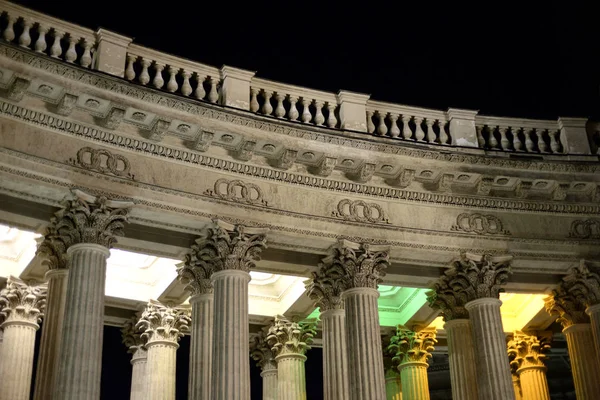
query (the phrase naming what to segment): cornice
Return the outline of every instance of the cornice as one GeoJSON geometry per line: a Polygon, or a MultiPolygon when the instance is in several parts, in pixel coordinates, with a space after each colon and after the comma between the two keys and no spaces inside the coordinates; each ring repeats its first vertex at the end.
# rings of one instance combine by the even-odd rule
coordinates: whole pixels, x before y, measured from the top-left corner
{"type": "Polygon", "coordinates": [[[121,135],[117,133],[81,123],[64,119],[59,116],[31,110],[4,100],[0,100],[0,115],[19,121],[71,136],[89,140],[123,150],[132,151],[169,160],[262,179],[314,188],[346,193],[412,202],[466,208],[509,210],[531,212],[581,214],[600,214],[600,205],[553,202],[546,202],[538,200],[480,197],[448,193],[440,193],[420,192],[403,189],[377,186],[331,179],[251,165],[229,160],[224,160],[192,151],[121,135]]]}
{"type": "Polygon", "coordinates": [[[450,152],[448,146],[426,145],[437,149],[418,148],[398,140],[368,136],[364,134],[347,131],[337,131],[325,128],[309,127],[298,128],[295,124],[279,120],[275,122],[268,118],[239,110],[231,109],[182,98],[135,85],[119,79],[104,75],[47,57],[4,43],[0,43],[0,55],[13,60],[64,78],[101,89],[136,100],[173,109],[197,116],[293,137],[357,149],[373,151],[393,155],[399,155],[423,159],[487,167],[504,168],[544,172],[570,172],[593,173],[600,171],[600,163],[583,163],[558,161],[554,162],[535,160],[519,160],[450,152]]]}

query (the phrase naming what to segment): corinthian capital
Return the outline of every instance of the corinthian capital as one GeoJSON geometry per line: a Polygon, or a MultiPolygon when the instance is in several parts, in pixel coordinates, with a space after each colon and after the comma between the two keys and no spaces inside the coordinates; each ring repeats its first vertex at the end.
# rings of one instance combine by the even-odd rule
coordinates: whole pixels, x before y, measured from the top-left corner
{"type": "Polygon", "coordinates": [[[116,242],[116,237],[123,236],[124,225],[127,221],[127,214],[133,203],[109,200],[105,197],[97,197],[75,190],[73,193],[75,198],[65,202],[62,209],[56,213],[57,222],[55,227],[56,239],[61,241],[66,249],[75,244],[86,243],[97,244],[109,248],[116,242]]]}
{"type": "Polygon", "coordinates": [[[589,307],[600,303],[600,275],[592,268],[587,265],[585,260],[581,260],[579,265],[571,268],[567,276],[563,278],[561,285],[567,291],[571,294],[580,302],[589,307]]]}
{"type": "Polygon", "coordinates": [[[565,328],[574,324],[585,323],[589,323],[589,317],[585,312],[586,306],[570,293],[561,284],[557,289],[553,290],[551,296],[544,299],[546,311],[553,316],[557,316],[557,320],[565,328]]]}
{"type": "Polygon", "coordinates": [[[480,255],[462,253],[460,258],[452,262],[450,266],[445,272],[444,280],[451,291],[455,293],[459,300],[458,304],[462,303],[465,304],[471,301],[482,298],[499,298],[499,294],[502,290],[502,286],[506,283],[511,272],[510,265],[513,257],[508,255],[502,256],[492,256],[488,254],[480,255]]]}
{"type": "Polygon", "coordinates": [[[366,244],[360,244],[344,240],[339,240],[337,244],[331,247],[331,263],[344,271],[344,289],[357,288],[370,288],[377,289],[378,285],[381,281],[389,264],[389,248],[386,246],[377,246],[366,244]]]}
{"type": "Polygon", "coordinates": [[[264,328],[255,336],[251,338],[250,345],[250,351],[251,357],[255,360],[262,371],[277,369],[277,365],[275,359],[275,355],[267,341],[267,333],[264,328]]]}
{"type": "Polygon", "coordinates": [[[204,231],[205,235],[197,239],[195,243],[191,246],[191,250],[185,257],[184,263],[177,268],[179,281],[186,284],[186,289],[192,296],[200,294],[212,293],[213,288],[210,277],[215,270],[215,265],[221,264],[221,258],[219,254],[219,235],[218,226],[211,226],[204,231]]]}
{"type": "Polygon", "coordinates": [[[325,258],[319,263],[318,270],[312,273],[312,280],[306,285],[307,294],[318,306],[321,312],[333,309],[343,309],[343,301],[340,296],[345,289],[345,271],[340,265],[333,262],[333,258],[330,256],[325,258]]]}
{"type": "Polygon", "coordinates": [[[134,329],[142,332],[141,339],[146,340],[148,345],[154,342],[168,342],[177,343],[184,334],[189,331],[189,326],[191,321],[190,314],[190,310],[177,307],[172,307],[164,305],[156,301],[150,301],[141,316],[134,329]]]}
{"type": "Polygon", "coordinates": [[[544,367],[544,360],[546,357],[543,353],[547,352],[550,348],[550,344],[552,336],[551,332],[545,332],[532,335],[528,335],[522,332],[518,331],[514,333],[513,339],[508,342],[508,354],[511,367],[515,372],[522,368],[533,367],[544,367]]]}
{"type": "Polygon", "coordinates": [[[47,266],[49,270],[62,269],[68,269],[68,260],[65,243],[59,238],[56,228],[57,221],[56,218],[52,218],[50,225],[46,228],[46,233],[42,241],[38,245],[36,255],[42,259],[42,265],[47,266]]]}
{"type": "Polygon", "coordinates": [[[294,354],[304,355],[306,351],[310,349],[310,345],[316,332],[314,324],[293,322],[282,316],[276,316],[273,324],[269,329],[266,339],[272,350],[276,356],[294,354]]]}
{"type": "Polygon", "coordinates": [[[391,338],[388,350],[396,354],[393,359],[394,363],[402,364],[412,362],[418,362],[425,363],[431,357],[431,353],[434,349],[434,346],[437,342],[435,329],[427,329],[416,332],[398,325],[396,335],[391,338]]]}
{"type": "Polygon", "coordinates": [[[448,321],[456,319],[468,319],[469,317],[468,312],[465,307],[467,297],[454,291],[449,285],[450,277],[445,275],[432,285],[432,290],[427,293],[427,300],[432,308],[441,310],[441,313],[444,321],[448,321]]]}
{"type": "Polygon", "coordinates": [[[124,345],[128,348],[128,352],[133,354],[139,349],[145,347],[146,341],[146,337],[142,338],[142,334],[139,329],[136,328],[137,323],[141,317],[138,315],[133,316],[133,317],[126,321],[121,331],[122,335],[122,341],[124,345]]]}
{"type": "Polygon", "coordinates": [[[397,329],[392,329],[386,333],[381,335],[384,370],[387,376],[389,371],[394,373],[398,373],[398,363],[399,359],[396,357],[397,347],[389,347],[392,343],[392,339],[395,335],[397,329]]]}
{"type": "Polygon", "coordinates": [[[46,285],[29,285],[25,282],[11,275],[8,279],[6,287],[0,293],[0,324],[4,325],[11,322],[26,322],[36,324],[40,322],[45,310],[46,302],[47,289],[46,285]]]}

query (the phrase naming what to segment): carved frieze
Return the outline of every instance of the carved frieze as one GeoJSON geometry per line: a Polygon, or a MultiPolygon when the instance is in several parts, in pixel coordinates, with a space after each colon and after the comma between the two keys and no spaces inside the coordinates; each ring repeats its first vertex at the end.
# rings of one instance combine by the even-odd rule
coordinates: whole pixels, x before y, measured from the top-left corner
{"type": "Polygon", "coordinates": [[[236,158],[242,161],[248,161],[252,159],[256,145],[256,141],[244,141],[240,149],[236,151],[236,158]]]}
{"type": "Polygon", "coordinates": [[[254,205],[261,205],[269,208],[269,203],[264,198],[263,190],[258,186],[252,183],[246,183],[240,180],[228,180],[223,178],[216,181],[212,189],[207,189],[205,193],[210,196],[220,198],[225,200],[254,205]]]}
{"type": "Polygon", "coordinates": [[[202,130],[198,135],[194,143],[194,149],[198,151],[202,151],[203,152],[208,150],[211,144],[214,137],[214,133],[202,130]]]}
{"type": "Polygon", "coordinates": [[[12,83],[8,90],[7,96],[9,99],[17,102],[22,100],[26,91],[30,87],[31,81],[23,78],[17,77],[12,83]]]}
{"type": "Polygon", "coordinates": [[[358,222],[381,223],[390,224],[389,220],[387,219],[381,206],[375,203],[370,203],[360,200],[355,200],[343,199],[337,204],[336,211],[332,211],[332,215],[345,220],[358,222]]]}
{"type": "Polygon", "coordinates": [[[165,136],[170,125],[170,122],[162,119],[158,119],[151,128],[148,134],[148,139],[156,142],[160,142],[165,136]]]}
{"type": "Polygon", "coordinates": [[[600,219],[588,219],[586,220],[577,220],[572,223],[570,229],[568,237],[570,238],[585,239],[600,239],[600,219]]]}
{"type": "Polygon", "coordinates": [[[491,215],[486,215],[478,213],[462,213],[458,215],[455,225],[451,226],[452,231],[471,233],[474,233],[480,235],[510,235],[511,233],[507,230],[503,229],[503,225],[501,221],[498,217],[491,215]]]}
{"type": "Polygon", "coordinates": [[[121,123],[125,114],[125,109],[117,107],[112,107],[107,115],[102,121],[102,125],[106,128],[112,130],[117,129],[121,123]]]}
{"type": "Polygon", "coordinates": [[[66,116],[70,115],[75,106],[78,99],[78,96],[67,93],[65,93],[56,106],[56,113],[60,115],[66,116]]]}
{"type": "Polygon", "coordinates": [[[68,162],[72,165],[104,174],[111,174],[120,177],[124,177],[135,181],[135,176],[130,173],[130,163],[127,158],[121,155],[112,153],[105,149],[94,149],[90,147],[83,147],[78,151],[75,159],[69,159],[68,162]]]}

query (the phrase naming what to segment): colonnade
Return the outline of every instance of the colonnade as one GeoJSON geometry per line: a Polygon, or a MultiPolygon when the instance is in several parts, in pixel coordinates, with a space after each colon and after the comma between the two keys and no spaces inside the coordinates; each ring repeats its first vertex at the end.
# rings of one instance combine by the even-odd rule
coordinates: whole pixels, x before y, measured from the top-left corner
{"type": "MultiPolygon", "coordinates": [[[[175,399],[175,358],[179,340],[186,332],[191,334],[189,398],[196,400],[250,400],[249,354],[262,369],[263,399],[306,399],[304,363],[316,326],[279,316],[250,342],[248,327],[248,275],[267,243],[265,230],[213,221],[191,248],[177,274],[190,294],[190,306],[176,306],[150,301],[145,310],[123,329],[124,342],[132,354],[133,381],[131,399],[175,399]]],[[[40,318],[45,314],[34,397],[38,399],[99,400],[106,260],[112,245],[122,232],[131,204],[77,192],[56,215],[37,251],[49,266],[48,284],[27,283],[11,277],[0,294],[0,372],[3,383],[0,400],[28,400],[33,366],[33,348],[40,318]]],[[[389,264],[388,248],[340,240],[332,246],[307,285],[307,295],[320,307],[323,339],[324,399],[333,400],[429,399],[426,364],[436,343],[435,330],[398,328],[382,347],[377,304],[377,287],[389,264]]],[[[435,283],[427,299],[444,317],[447,336],[453,399],[549,399],[543,352],[549,347],[546,333],[516,332],[507,346],[501,319],[499,294],[510,273],[511,256],[461,254],[435,283]]],[[[562,323],[568,344],[578,399],[600,398],[598,350],[600,342],[600,277],[584,263],[571,270],[546,301],[546,309],[562,323]]]]}

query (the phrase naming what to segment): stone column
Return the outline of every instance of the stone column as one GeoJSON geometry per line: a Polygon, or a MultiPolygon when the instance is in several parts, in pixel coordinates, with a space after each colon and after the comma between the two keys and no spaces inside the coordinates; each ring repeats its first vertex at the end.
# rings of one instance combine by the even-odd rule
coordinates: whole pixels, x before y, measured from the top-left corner
{"type": "Polygon", "coordinates": [[[43,315],[46,299],[46,285],[36,286],[31,286],[17,278],[9,276],[6,288],[0,291],[0,327],[3,331],[3,346],[0,361],[0,373],[2,384],[0,391],[0,400],[29,400],[33,367],[33,362],[36,332],[39,327],[38,323],[43,315]]]}
{"type": "Polygon", "coordinates": [[[522,400],[523,398],[519,378],[516,372],[517,371],[511,370],[511,377],[513,382],[513,386],[515,393],[515,399],[518,400],[522,400]]]}
{"type": "Polygon", "coordinates": [[[586,306],[567,291],[563,282],[558,288],[554,290],[551,296],[545,299],[545,305],[547,312],[551,315],[556,315],[558,320],[563,326],[563,334],[566,336],[576,394],[577,399],[600,399],[600,370],[591,325],[585,312],[586,306]]]}
{"type": "Polygon", "coordinates": [[[388,247],[354,243],[345,240],[341,240],[331,248],[332,264],[342,269],[344,289],[342,296],[346,313],[346,328],[348,361],[349,399],[354,400],[377,400],[385,398],[385,382],[381,347],[382,349],[377,301],[379,294],[377,287],[389,263],[388,247]]]}
{"type": "Polygon", "coordinates": [[[402,400],[402,392],[401,377],[398,371],[393,369],[388,369],[385,374],[386,390],[386,400],[402,400]]]}
{"type": "Polygon", "coordinates": [[[552,334],[549,332],[531,335],[527,335],[522,332],[515,332],[512,339],[508,344],[508,354],[511,359],[511,367],[516,370],[519,380],[520,391],[523,398],[529,400],[550,400],[550,395],[546,375],[546,368],[543,361],[546,357],[543,353],[549,350],[552,334]]]}
{"type": "Polygon", "coordinates": [[[398,325],[396,336],[392,337],[389,348],[396,353],[399,363],[398,369],[400,372],[403,397],[413,400],[430,400],[427,372],[428,365],[427,359],[431,357],[431,353],[434,349],[433,345],[437,342],[435,329],[427,329],[417,332],[406,329],[398,325]]]}
{"type": "Polygon", "coordinates": [[[188,400],[210,400],[211,396],[213,333],[213,309],[214,305],[213,288],[210,278],[213,272],[213,267],[212,263],[204,261],[205,251],[204,244],[205,238],[201,236],[191,248],[191,252],[186,255],[185,262],[178,269],[179,280],[186,284],[186,290],[191,296],[189,301],[192,309],[191,343],[188,388],[188,400]]]}
{"type": "Polygon", "coordinates": [[[117,236],[122,236],[127,213],[133,203],[112,201],[102,197],[94,197],[75,190],[76,199],[67,202],[63,210],[57,212],[57,240],[62,241],[70,258],[70,262],[62,336],[58,358],[59,367],[54,398],[62,400],[98,400],[100,396],[100,385],[102,356],[106,261],[110,254],[109,249],[115,242],[117,236]]]}
{"type": "Polygon", "coordinates": [[[386,400],[402,400],[402,392],[401,377],[398,368],[398,364],[399,360],[396,356],[396,347],[390,348],[390,343],[393,336],[395,336],[397,329],[393,329],[392,331],[381,336],[382,344],[382,348],[385,376],[385,380],[386,400]]]}
{"type": "Polygon", "coordinates": [[[453,290],[449,285],[452,278],[444,274],[433,286],[433,291],[428,293],[428,301],[432,308],[440,309],[445,322],[444,328],[447,334],[448,352],[451,381],[452,397],[456,399],[471,400],[478,400],[478,392],[476,362],[471,321],[469,319],[469,315],[465,307],[465,298],[453,290]]]}
{"type": "Polygon", "coordinates": [[[473,340],[475,351],[477,373],[478,395],[480,399],[493,400],[513,400],[515,396],[508,359],[506,355],[506,338],[504,333],[501,319],[499,294],[501,287],[507,280],[510,273],[510,263],[513,256],[492,256],[488,254],[482,255],[463,253],[457,260],[453,261],[442,279],[446,281],[447,286],[450,290],[454,291],[468,313],[472,324],[473,340]]]}
{"type": "Polygon", "coordinates": [[[273,324],[269,329],[267,337],[267,341],[275,355],[275,360],[277,364],[278,383],[278,387],[277,391],[279,400],[307,400],[306,391],[305,368],[304,363],[306,359],[306,351],[310,349],[310,345],[316,332],[313,325],[309,324],[293,322],[282,316],[276,316],[273,324]]]}
{"type": "Polygon", "coordinates": [[[42,258],[42,264],[46,265],[49,269],[46,276],[48,286],[47,301],[44,323],[42,328],[39,357],[37,363],[36,379],[34,393],[34,400],[45,400],[52,399],[55,388],[57,374],[59,367],[58,358],[63,326],[64,315],[66,304],[66,299],[68,276],[68,262],[64,243],[56,238],[56,220],[52,220],[44,239],[37,249],[37,256],[42,258]]]}
{"type": "Polygon", "coordinates": [[[261,373],[263,388],[262,400],[278,400],[278,379],[277,364],[275,360],[275,356],[270,346],[267,342],[267,333],[265,328],[259,334],[253,337],[250,346],[251,357],[256,361],[262,372],[261,373]]]}
{"type": "Polygon", "coordinates": [[[190,323],[189,310],[167,306],[155,301],[150,301],[135,328],[142,331],[141,338],[146,341],[147,356],[146,375],[146,400],[174,400],[176,395],[176,351],[179,346],[178,342],[185,332],[188,332],[190,323]]]}
{"type": "Polygon", "coordinates": [[[232,225],[219,221],[215,221],[204,230],[203,238],[198,245],[203,251],[202,261],[208,263],[212,272],[211,279],[214,289],[213,353],[212,360],[212,400],[250,400],[250,381],[248,355],[249,349],[248,294],[249,270],[254,266],[266,244],[265,229],[248,228],[238,225],[232,225]]]}
{"type": "Polygon", "coordinates": [[[324,400],[340,400],[349,399],[349,392],[348,369],[344,304],[341,298],[344,287],[344,271],[339,265],[333,264],[333,257],[326,257],[319,265],[317,272],[313,272],[312,280],[307,286],[307,295],[314,301],[320,310],[320,318],[322,323],[323,360],[324,400]]]}
{"type": "Polygon", "coordinates": [[[123,342],[132,356],[131,362],[132,368],[132,381],[130,395],[130,400],[145,400],[147,397],[147,383],[146,378],[147,372],[146,368],[147,364],[147,351],[145,345],[145,341],[146,337],[142,338],[141,333],[135,328],[141,316],[137,315],[126,321],[122,331],[123,342]]]}

